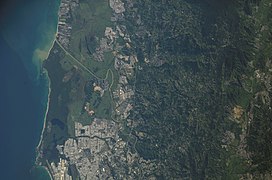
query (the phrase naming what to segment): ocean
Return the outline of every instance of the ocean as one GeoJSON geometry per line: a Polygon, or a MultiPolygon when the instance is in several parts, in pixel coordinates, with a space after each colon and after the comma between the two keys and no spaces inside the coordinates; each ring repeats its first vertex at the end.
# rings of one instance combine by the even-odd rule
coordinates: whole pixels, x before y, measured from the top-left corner
{"type": "Polygon", "coordinates": [[[0,101],[0,179],[7,180],[45,180],[50,179],[46,171],[41,167],[34,166],[36,154],[36,147],[40,139],[46,109],[48,93],[48,79],[42,68],[42,62],[46,57],[54,39],[57,23],[57,13],[60,0],[11,0],[7,1],[1,1],[0,6],[0,101]]]}

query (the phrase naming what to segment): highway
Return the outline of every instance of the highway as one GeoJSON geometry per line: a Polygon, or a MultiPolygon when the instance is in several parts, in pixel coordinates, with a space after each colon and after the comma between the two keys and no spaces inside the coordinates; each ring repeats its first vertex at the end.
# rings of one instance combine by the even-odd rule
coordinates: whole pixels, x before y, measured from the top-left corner
{"type": "Polygon", "coordinates": [[[100,80],[106,80],[108,77],[109,72],[110,72],[112,76],[112,80],[111,85],[110,84],[109,90],[111,90],[111,88],[114,82],[114,77],[113,73],[111,69],[108,69],[106,74],[105,78],[101,78],[99,77],[94,73],[87,67],[83,64],[76,58],[63,47],[57,39],[55,41],[59,46],[66,54],[67,55],[71,57],[81,68],[96,78],[100,80]]]}

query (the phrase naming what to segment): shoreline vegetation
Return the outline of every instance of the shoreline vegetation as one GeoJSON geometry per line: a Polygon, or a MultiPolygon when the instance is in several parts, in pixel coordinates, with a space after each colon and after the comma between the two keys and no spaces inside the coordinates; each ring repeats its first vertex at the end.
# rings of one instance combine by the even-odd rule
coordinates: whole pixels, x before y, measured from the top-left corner
{"type": "Polygon", "coordinates": [[[43,127],[39,143],[38,142],[37,149],[39,149],[40,148],[42,141],[43,134],[45,129],[46,123],[46,117],[49,109],[50,97],[51,88],[50,87],[50,79],[48,75],[48,73],[46,69],[42,67],[42,63],[49,57],[50,53],[54,46],[56,40],[56,36],[58,31],[58,27],[57,26],[57,30],[55,34],[54,39],[50,48],[45,59],[41,62],[41,66],[43,71],[42,73],[45,73],[46,77],[48,81],[48,91],[49,89],[48,93],[46,113],[45,112],[43,127]]]}
{"type": "MultiPolygon", "coordinates": [[[[45,169],[50,177],[51,180],[53,179],[52,175],[49,168],[47,166],[41,165],[41,162],[39,162],[40,152],[40,148],[42,148],[42,144],[44,133],[46,127],[48,111],[49,111],[50,98],[51,90],[51,84],[48,72],[43,66],[45,60],[48,59],[49,56],[56,42],[56,40],[58,32],[58,27],[59,17],[57,17],[56,30],[54,34],[54,38],[53,39],[50,43],[51,44],[50,47],[47,52],[46,56],[42,56],[44,55],[38,53],[37,52],[40,65],[42,72],[41,70],[40,74],[45,74],[47,80],[48,90],[47,102],[46,109],[43,120],[43,125],[41,133],[39,142],[37,146],[36,147],[36,154],[35,165],[33,166],[39,166],[45,169]]],[[[60,4],[59,2],[58,9],[58,13],[60,8],[60,4]]],[[[61,3],[61,0],[60,1],[61,3]]]]}
{"type": "MultiPolygon", "coordinates": [[[[84,100],[83,98],[85,91],[83,91],[85,84],[89,79],[98,81],[100,83],[108,82],[109,89],[111,89],[116,81],[114,71],[113,61],[113,56],[108,53],[106,57],[108,61],[101,63],[92,60],[93,66],[83,64],[80,60],[84,60],[86,64],[86,59],[79,58],[75,52],[67,52],[55,35],[54,42],[46,58],[43,62],[43,68],[49,80],[49,89],[47,107],[40,141],[37,147],[36,165],[44,167],[50,175],[52,180],[53,171],[52,170],[51,163],[57,163],[56,149],[52,150],[52,148],[56,144],[62,144],[63,137],[67,138],[67,131],[74,132],[74,127],[72,125],[65,127],[66,122],[61,122],[61,120],[67,120],[67,113],[73,104],[69,104],[69,108],[67,106],[70,96],[66,89],[71,89],[72,86],[79,88],[82,90],[80,94],[77,93],[73,98],[77,97],[84,100]],[[59,138],[54,139],[53,133],[47,131],[46,127],[50,127],[51,131],[56,131],[60,134],[59,138]],[[63,78],[64,76],[71,81],[63,82],[63,78]],[[58,102],[58,97],[61,97],[62,102],[58,102]],[[51,123],[53,120],[53,126],[51,123]],[[58,125],[54,125],[55,122],[58,125]]],[[[100,109],[96,111],[96,114],[107,114],[101,117],[110,116],[109,113],[111,109],[111,104],[107,102],[112,96],[111,92],[106,92],[103,100],[94,93],[93,98],[97,98],[97,105],[100,109]]],[[[108,7],[108,20],[112,11],[105,2],[96,4],[96,6],[108,7]]],[[[62,28],[57,27],[56,36],[62,28]]],[[[102,24],[103,29],[104,31],[106,25],[102,24]]],[[[60,22],[60,18],[58,16],[58,22],[60,22]]],[[[86,113],[82,119],[86,117],[86,113]]],[[[89,118],[89,120],[94,117],[89,118]]]]}
{"type": "MultiPolygon", "coordinates": [[[[94,48],[103,34],[101,30],[112,25],[106,21],[100,23],[99,18],[94,15],[90,19],[101,28],[85,30],[93,33],[83,33],[80,24],[88,24],[84,16],[92,10],[81,9],[74,13],[79,17],[77,22],[69,22],[75,28],[71,35],[75,38],[70,42],[71,48],[66,50],[66,42],[55,38],[54,42],[43,65],[44,69],[49,80],[49,89],[47,106],[41,138],[37,150],[36,165],[44,167],[52,178],[61,177],[55,170],[60,162],[72,168],[71,176],[76,180],[81,174],[90,173],[85,171],[77,172],[76,165],[80,166],[86,162],[90,162],[86,169],[91,171],[95,169],[91,160],[82,161],[81,155],[76,157],[70,145],[64,146],[68,151],[64,158],[60,155],[62,150],[56,145],[61,145],[65,142],[74,142],[73,137],[81,139],[75,132],[75,122],[81,123],[83,127],[89,125],[94,119],[93,114],[88,114],[91,108],[96,110],[95,117],[110,118],[102,115],[108,115],[120,125],[119,137],[110,141],[112,156],[104,155],[108,163],[102,164],[109,169],[109,176],[118,177],[133,177],[125,173],[128,168],[132,172],[137,172],[133,179],[156,177],[160,178],[217,179],[224,177],[228,179],[237,179],[255,177],[262,177],[262,173],[267,173],[271,168],[270,162],[265,160],[272,157],[266,155],[270,148],[269,137],[258,132],[267,132],[272,133],[269,128],[269,119],[271,111],[270,103],[265,98],[269,98],[270,77],[271,62],[270,45],[263,40],[271,37],[270,31],[262,27],[265,21],[256,9],[265,5],[266,0],[259,4],[255,3],[249,4],[236,4],[229,1],[224,8],[208,0],[202,4],[197,5],[182,1],[169,1],[168,5],[142,0],[136,4],[142,8],[136,12],[131,8],[127,10],[127,34],[137,34],[136,38],[131,35],[131,41],[136,50],[128,44],[122,53],[126,55],[136,52],[138,67],[134,76],[129,76],[129,82],[123,82],[118,88],[116,99],[123,100],[123,85],[134,90],[132,105],[136,108],[126,117],[110,116],[112,106],[107,106],[112,99],[112,94],[105,95],[103,100],[95,91],[93,87],[100,83],[100,80],[107,80],[110,72],[112,79],[111,83],[107,82],[107,86],[110,91],[115,81],[114,74],[111,68],[123,59],[113,64],[113,56],[108,53],[105,62],[91,61],[90,54],[96,53],[94,48]],[[129,151],[137,155],[131,161],[138,162],[135,166],[127,163],[127,155],[129,151]],[[69,163],[71,157],[79,161],[73,168],[69,163]],[[141,23],[131,24],[137,18],[141,19],[141,23]],[[260,24],[255,24],[254,18],[261,20],[260,24]],[[120,141],[128,146],[119,146],[120,141]],[[260,38],[255,39],[256,34],[261,34],[260,38]],[[103,74],[107,75],[105,79],[100,78],[103,74]],[[204,18],[206,27],[201,24],[204,18]],[[156,163],[144,163],[151,160],[156,163]],[[177,18],[171,19],[174,13],[177,18]],[[155,11],[149,11],[151,6],[155,11]],[[205,14],[206,10],[212,13],[205,14]],[[253,45],[260,42],[258,46],[253,45]],[[208,2],[215,6],[210,6],[208,2]],[[177,9],[173,12],[173,7],[177,9]]],[[[100,171],[102,166],[97,166],[98,170],[89,177],[100,171]]],[[[83,3],[81,7],[90,7],[83,3]]],[[[63,29],[57,27],[57,33],[63,29]]],[[[267,19],[272,15],[266,13],[267,19]]],[[[105,7],[100,4],[94,7],[105,7]]],[[[79,148],[86,150],[85,145],[79,148]]],[[[262,7],[268,11],[270,7],[262,7]]],[[[119,39],[118,43],[125,43],[119,39]]],[[[91,155],[88,150],[86,156],[91,155]]],[[[104,10],[100,12],[112,12],[104,10]]]]}

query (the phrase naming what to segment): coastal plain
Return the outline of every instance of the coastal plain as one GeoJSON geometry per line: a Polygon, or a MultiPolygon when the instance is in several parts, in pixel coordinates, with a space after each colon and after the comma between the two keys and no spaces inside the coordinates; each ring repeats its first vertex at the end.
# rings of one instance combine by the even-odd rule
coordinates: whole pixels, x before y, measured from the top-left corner
{"type": "Polygon", "coordinates": [[[222,179],[244,179],[270,177],[271,163],[272,158],[270,154],[271,144],[269,140],[271,111],[271,42],[265,39],[271,39],[271,14],[269,10],[272,6],[270,0],[218,2],[211,0],[189,2],[185,1],[158,1],[140,0],[136,2],[129,0],[61,0],[59,12],[58,32],[53,46],[48,57],[43,66],[47,70],[50,82],[49,108],[47,114],[41,143],[38,149],[37,163],[46,167],[53,179],[222,179]]]}

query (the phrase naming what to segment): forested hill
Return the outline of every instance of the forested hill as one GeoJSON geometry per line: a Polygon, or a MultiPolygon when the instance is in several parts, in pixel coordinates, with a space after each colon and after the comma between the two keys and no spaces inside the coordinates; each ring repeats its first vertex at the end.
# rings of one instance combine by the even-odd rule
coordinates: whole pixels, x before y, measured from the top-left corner
{"type": "MultiPolygon", "coordinates": [[[[149,0],[138,0],[134,7],[125,12],[126,26],[132,36],[133,48],[129,51],[135,51],[139,60],[135,82],[135,90],[134,109],[130,116],[138,125],[129,131],[138,139],[134,149],[145,159],[156,162],[153,172],[145,175],[165,179],[173,178],[212,179],[224,179],[255,178],[268,177],[272,167],[271,142],[271,122],[272,112],[271,107],[272,35],[271,31],[272,23],[272,0],[252,1],[246,0],[242,1],[188,0],[163,0],[159,1],[149,0]]],[[[134,139],[130,143],[134,145],[134,139]]]]}

